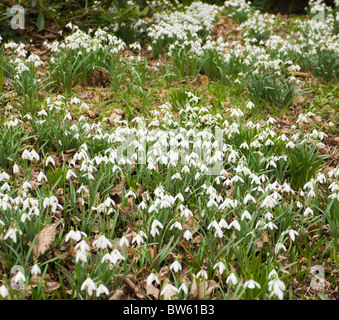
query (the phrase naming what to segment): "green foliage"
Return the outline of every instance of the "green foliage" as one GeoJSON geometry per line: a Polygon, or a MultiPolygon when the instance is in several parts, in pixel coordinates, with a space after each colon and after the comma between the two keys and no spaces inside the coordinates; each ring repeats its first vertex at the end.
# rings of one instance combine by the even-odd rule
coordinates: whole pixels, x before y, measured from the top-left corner
{"type": "Polygon", "coordinates": [[[252,73],[248,79],[243,80],[248,90],[250,100],[257,106],[264,105],[271,109],[277,115],[280,111],[284,112],[298,96],[303,95],[310,90],[301,89],[294,79],[286,79],[269,70],[260,69],[257,73],[252,73]]]}
{"type": "Polygon", "coordinates": [[[19,153],[23,148],[23,142],[29,138],[22,132],[20,127],[13,122],[14,126],[10,125],[10,121],[0,126],[0,168],[6,169],[15,164],[17,160],[19,153]]]}

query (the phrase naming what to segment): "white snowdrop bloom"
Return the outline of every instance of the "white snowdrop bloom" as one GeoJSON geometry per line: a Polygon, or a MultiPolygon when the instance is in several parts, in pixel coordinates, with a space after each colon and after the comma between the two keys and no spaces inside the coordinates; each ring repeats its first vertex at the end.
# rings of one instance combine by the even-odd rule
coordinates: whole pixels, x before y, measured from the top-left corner
{"type": "Polygon", "coordinates": [[[97,240],[96,239],[93,243],[93,247],[94,246],[99,249],[106,249],[107,247],[112,248],[112,243],[104,236],[106,235],[100,235],[97,240]]]}
{"type": "Polygon", "coordinates": [[[235,274],[233,273],[232,273],[227,277],[226,282],[226,284],[229,284],[229,282],[232,286],[232,284],[235,285],[238,283],[238,280],[235,274]]]}
{"type": "Polygon", "coordinates": [[[192,239],[192,233],[188,230],[187,229],[184,233],[183,237],[188,241],[192,239]]]}
{"type": "Polygon", "coordinates": [[[182,180],[181,176],[179,172],[175,173],[171,178],[171,180],[178,179],[178,180],[182,180]]]}
{"type": "Polygon", "coordinates": [[[70,169],[67,171],[66,178],[67,180],[71,178],[73,176],[75,178],[77,178],[77,176],[72,169],[70,169]]]}
{"type": "Polygon", "coordinates": [[[160,285],[160,281],[157,275],[153,273],[150,273],[146,280],[147,286],[152,285],[152,284],[154,281],[158,284],[160,285]]]}
{"type": "Polygon", "coordinates": [[[290,229],[292,230],[288,230],[288,233],[292,241],[296,240],[295,239],[295,236],[299,236],[299,233],[297,231],[290,229]]]}
{"type": "Polygon", "coordinates": [[[16,174],[20,172],[19,166],[16,164],[14,164],[13,167],[13,173],[16,174]]]}
{"type": "Polygon", "coordinates": [[[159,235],[159,230],[157,229],[158,227],[162,229],[163,229],[163,225],[157,220],[155,219],[152,224],[151,226],[151,230],[150,232],[153,237],[156,237],[154,236],[159,235]]]}
{"type": "Polygon", "coordinates": [[[86,290],[89,296],[91,296],[93,295],[93,291],[97,290],[97,288],[94,282],[91,278],[87,278],[83,283],[81,286],[81,290],[84,291],[86,290]]]}
{"type": "Polygon", "coordinates": [[[308,207],[307,207],[305,211],[304,212],[304,216],[308,216],[309,214],[313,216],[313,210],[308,207]]]}
{"type": "Polygon", "coordinates": [[[181,213],[180,215],[181,217],[185,216],[187,218],[191,216],[193,216],[193,215],[192,211],[187,208],[184,208],[181,213]]]}
{"type": "Polygon", "coordinates": [[[174,229],[172,228],[178,228],[176,229],[182,230],[182,224],[179,222],[177,221],[175,222],[171,225],[170,230],[174,229]]]}
{"type": "Polygon", "coordinates": [[[206,271],[203,269],[201,270],[196,274],[196,278],[202,278],[206,280],[208,279],[208,275],[206,271]]]}
{"type": "Polygon", "coordinates": [[[260,284],[252,279],[251,279],[247,281],[246,281],[243,286],[244,286],[244,288],[254,289],[256,287],[260,289],[261,288],[260,284]]]}
{"type": "Polygon", "coordinates": [[[10,228],[7,232],[4,238],[5,241],[8,238],[12,239],[15,244],[17,241],[17,233],[21,235],[22,235],[22,232],[15,227],[16,228],[10,228]]]}
{"type": "Polygon", "coordinates": [[[183,294],[188,294],[188,288],[186,284],[184,283],[182,283],[179,288],[179,292],[183,291],[185,293],[183,294]]]}
{"type": "Polygon", "coordinates": [[[266,220],[267,219],[269,221],[273,219],[274,217],[272,213],[271,212],[267,212],[264,216],[266,220]]]}
{"type": "Polygon", "coordinates": [[[283,243],[279,242],[278,242],[275,247],[275,252],[277,255],[282,248],[286,253],[287,250],[283,243]]]}
{"type": "Polygon", "coordinates": [[[226,267],[223,262],[219,262],[217,263],[213,266],[213,270],[214,269],[218,268],[220,275],[222,275],[226,268],[226,267]]]}
{"type": "Polygon", "coordinates": [[[85,240],[81,240],[80,242],[76,244],[75,249],[81,251],[81,252],[85,252],[90,251],[90,247],[85,240]]]}
{"type": "Polygon", "coordinates": [[[246,217],[246,219],[251,220],[251,218],[252,218],[250,213],[246,210],[242,213],[241,217],[241,221],[243,221],[246,217]]]}
{"type": "Polygon", "coordinates": [[[26,181],[22,184],[22,188],[25,189],[32,189],[32,186],[30,182],[26,181]]]}
{"type": "Polygon", "coordinates": [[[97,287],[96,292],[96,296],[98,297],[103,294],[109,295],[109,291],[107,287],[105,285],[101,284],[97,287]]]}
{"type": "Polygon", "coordinates": [[[119,261],[121,260],[125,260],[125,257],[118,251],[120,250],[114,249],[111,253],[110,255],[111,257],[110,261],[114,264],[115,264],[119,261]]]}
{"type": "Polygon", "coordinates": [[[233,220],[229,225],[229,228],[233,227],[237,230],[240,231],[241,229],[239,222],[237,220],[233,220]]]}
{"type": "Polygon", "coordinates": [[[3,296],[1,297],[6,298],[9,294],[9,292],[6,286],[4,285],[3,284],[0,288],[0,296],[3,296]]]}
{"type": "Polygon", "coordinates": [[[295,148],[295,144],[291,141],[290,142],[289,141],[287,145],[286,143],[286,147],[288,148],[292,148],[291,149],[295,148]]]}
{"type": "Polygon", "coordinates": [[[280,280],[277,278],[268,282],[268,288],[270,292],[270,298],[272,295],[276,295],[281,301],[283,299],[284,291],[286,288],[285,283],[280,280]]]}
{"type": "Polygon", "coordinates": [[[171,284],[166,284],[166,285],[162,291],[161,291],[160,295],[163,295],[168,292],[172,292],[179,293],[179,289],[174,286],[171,284]]]}
{"type": "Polygon", "coordinates": [[[40,182],[42,181],[43,178],[45,181],[49,181],[48,180],[46,176],[43,172],[40,172],[37,178],[37,181],[40,182]]]}
{"type": "Polygon", "coordinates": [[[129,243],[128,239],[124,236],[122,237],[121,238],[119,242],[120,247],[125,247],[123,246],[129,247],[129,243]]]}
{"type": "Polygon", "coordinates": [[[245,204],[249,203],[247,202],[249,201],[253,201],[251,202],[256,203],[256,201],[254,197],[250,194],[247,194],[244,199],[243,202],[245,204]]]}
{"type": "Polygon", "coordinates": [[[170,266],[170,270],[173,270],[175,272],[181,271],[182,269],[182,267],[179,261],[177,261],[177,260],[173,262],[170,266]]]}
{"type": "Polygon", "coordinates": [[[261,207],[270,208],[271,208],[271,209],[275,207],[278,203],[272,196],[268,195],[267,195],[263,201],[261,205],[261,207]]]}
{"type": "Polygon", "coordinates": [[[78,231],[71,230],[66,234],[65,241],[68,242],[70,238],[71,239],[78,242],[79,241],[80,241],[82,236],[88,237],[86,236],[88,235],[84,232],[77,230],[78,231]]]}
{"type": "Polygon", "coordinates": [[[81,100],[76,97],[73,97],[70,102],[72,104],[80,104],[81,102],[81,100]]]}
{"type": "Polygon", "coordinates": [[[274,224],[274,223],[270,221],[271,222],[269,222],[266,224],[264,224],[263,229],[269,228],[270,230],[277,229],[279,228],[274,224]]]}
{"type": "Polygon", "coordinates": [[[41,270],[39,266],[36,264],[35,263],[31,269],[31,273],[32,275],[36,275],[41,274],[41,270]]]}
{"type": "Polygon", "coordinates": [[[26,278],[24,274],[20,271],[15,275],[14,280],[15,283],[25,282],[26,280],[26,278]]]}
{"type": "MultiPolygon", "coordinates": [[[[229,226],[224,218],[222,218],[219,222],[217,226],[221,229],[223,228],[228,229],[231,227],[229,226]]],[[[217,228],[216,226],[215,228],[217,228]]]]}
{"type": "Polygon", "coordinates": [[[256,106],[254,104],[254,103],[250,101],[249,101],[246,106],[246,108],[251,109],[256,106]]]}
{"type": "Polygon", "coordinates": [[[138,234],[132,239],[132,244],[137,243],[139,245],[143,243],[144,243],[144,241],[143,237],[138,234]]]}

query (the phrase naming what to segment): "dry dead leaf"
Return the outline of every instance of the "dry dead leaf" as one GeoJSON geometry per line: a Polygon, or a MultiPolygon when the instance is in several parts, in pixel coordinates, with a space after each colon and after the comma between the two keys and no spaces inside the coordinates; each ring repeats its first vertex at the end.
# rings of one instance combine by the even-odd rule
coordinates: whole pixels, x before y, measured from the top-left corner
{"type": "Polygon", "coordinates": [[[116,124],[123,119],[124,111],[120,109],[116,108],[115,107],[112,111],[112,112],[108,119],[111,124],[116,124]]]}
{"type": "Polygon", "coordinates": [[[60,288],[60,283],[59,283],[55,281],[51,280],[49,274],[46,274],[45,278],[43,279],[40,277],[36,275],[33,275],[31,278],[31,286],[27,287],[29,291],[30,287],[33,288],[37,287],[40,283],[42,279],[43,286],[42,284],[42,286],[46,292],[52,292],[60,288]]]}
{"type": "Polygon", "coordinates": [[[213,292],[218,286],[218,284],[213,280],[200,280],[198,284],[195,276],[193,274],[193,281],[190,288],[189,295],[189,299],[192,300],[197,300],[195,299],[202,300],[206,300],[210,299],[211,295],[213,292]]]}
{"type": "Polygon", "coordinates": [[[117,289],[113,295],[108,299],[111,300],[134,300],[134,299],[129,297],[125,294],[123,290],[119,289],[117,289]]]}
{"type": "Polygon", "coordinates": [[[193,275],[193,281],[190,288],[189,295],[189,299],[192,300],[196,300],[198,296],[198,288],[195,275],[193,275]]]}
{"type": "Polygon", "coordinates": [[[141,184],[137,183],[136,186],[137,184],[137,189],[135,193],[136,193],[137,198],[140,199],[142,198],[142,194],[144,193],[144,188],[141,184]]]}
{"type": "Polygon", "coordinates": [[[208,85],[209,83],[209,78],[205,75],[199,75],[200,84],[203,85],[208,85]]]}
{"type": "Polygon", "coordinates": [[[160,281],[164,281],[165,279],[169,279],[170,271],[169,266],[165,266],[163,267],[162,267],[159,273],[159,276],[158,277],[160,281]]]}
{"type": "Polygon", "coordinates": [[[218,288],[218,284],[213,280],[201,280],[198,285],[198,300],[209,300],[211,296],[211,295],[216,288],[218,288]]]}
{"type": "Polygon", "coordinates": [[[55,224],[51,224],[42,229],[38,235],[32,250],[33,258],[34,262],[35,261],[48,250],[55,239],[56,233],[56,226],[55,224]]]}
{"type": "Polygon", "coordinates": [[[125,283],[130,290],[135,293],[138,298],[141,299],[146,299],[146,296],[140,291],[140,287],[138,283],[138,285],[133,282],[132,279],[136,281],[134,276],[130,274],[124,280],[125,283]]]}
{"type": "Polygon", "coordinates": [[[147,295],[152,296],[156,299],[158,300],[160,292],[160,290],[153,285],[152,283],[151,285],[147,285],[146,287],[146,291],[147,295]]]}

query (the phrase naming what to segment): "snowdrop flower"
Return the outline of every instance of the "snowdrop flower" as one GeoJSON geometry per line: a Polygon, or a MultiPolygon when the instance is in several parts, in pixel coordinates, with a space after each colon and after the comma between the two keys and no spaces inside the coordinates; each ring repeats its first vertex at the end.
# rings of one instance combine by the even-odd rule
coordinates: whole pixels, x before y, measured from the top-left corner
{"type": "Polygon", "coordinates": [[[184,233],[183,237],[188,241],[192,239],[192,233],[188,230],[187,229],[184,233]]]}
{"type": "Polygon", "coordinates": [[[53,166],[55,166],[55,162],[52,156],[48,156],[45,163],[46,167],[47,167],[49,163],[53,164],[53,166]]]}
{"type": "Polygon", "coordinates": [[[100,284],[96,290],[96,296],[98,297],[102,294],[104,294],[109,295],[109,291],[107,287],[105,285],[101,284],[100,284]]]}
{"type": "Polygon", "coordinates": [[[244,286],[244,288],[254,289],[256,287],[260,289],[261,287],[259,283],[251,279],[247,281],[246,281],[243,286],[244,286]]]}
{"type": "Polygon", "coordinates": [[[232,273],[227,277],[226,281],[227,285],[229,283],[235,285],[238,283],[238,280],[235,274],[233,273],[232,273]]]}
{"type": "Polygon", "coordinates": [[[172,175],[171,180],[178,179],[178,180],[182,180],[180,173],[177,172],[176,174],[172,175]]]}
{"type": "Polygon", "coordinates": [[[71,178],[73,176],[75,178],[77,178],[77,176],[72,169],[70,169],[67,171],[66,178],[67,180],[71,178]]]}
{"type": "Polygon", "coordinates": [[[219,268],[219,272],[221,276],[226,268],[223,262],[219,262],[217,263],[213,266],[213,269],[219,268]]]}
{"type": "Polygon", "coordinates": [[[16,228],[10,228],[6,234],[4,238],[5,241],[7,238],[11,238],[15,244],[17,241],[17,233],[22,234],[22,232],[16,228]]]}
{"type": "Polygon", "coordinates": [[[81,102],[81,100],[76,97],[73,97],[70,102],[72,104],[80,104],[81,102]]]}
{"type": "Polygon", "coordinates": [[[0,288],[0,295],[4,298],[6,298],[9,294],[9,292],[6,286],[2,285],[0,288]]]}
{"type": "Polygon", "coordinates": [[[170,266],[170,270],[173,270],[175,272],[181,271],[182,269],[182,267],[179,261],[177,261],[177,260],[173,262],[170,266]]]}
{"type": "Polygon", "coordinates": [[[114,249],[111,254],[111,259],[110,261],[114,264],[115,264],[119,261],[121,260],[125,260],[125,257],[118,251],[120,250],[114,249]]]}
{"type": "Polygon", "coordinates": [[[16,174],[20,172],[19,168],[17,164],[14,164],[13,169],[13,173],[16,174]]]}
{"type": "Polygon", "coordinates": [[[97,290],[97,288],[95,284],[92,279],[88,278],[83,282],[83,283],[81,287],[81,290],[87,290],[88,295],[92,297],[93,291],[97,290]]]}
{"type": "Polygon", "coordinates": [[[152,284],[155,280],[156,283],[160,285],[160,281],[157,275],[153,273],[152,273],[147,277],[146,284],[147,282],[147,286],[152,285],[152,284]]]}
{"type": "Polygon", "coordinates": [[[296,234],[298,237],[299,235],[300,234],[296,231],[291,229],[291,230],[288,231],[288,233],[292,241],[296,240],[295,239],[296,234]]]}
{"type": "Polygon", "coordinates": [[[20,271],[19,271],[14,278],[14,282],[17,283],[22,282],[20,281],[25,282],[26,280],[25,275],[20,271]]]}
{"type": "Polygon", "coordinates": [[[188,289],[186,284],[184,283],[182,283],[179,288],[179,292],[183,291],[185,295],[186,294],[188,293],[188,289]]]}
{"type": "Polygon", "coordinates": [[[247,201],[252,201],[253,203],[257,203],[256,202],[255,198],[250,194],[247,194],[244,199],[243,202],[245,205],[249,202],[247,201]]]}
{"type": "Polygon", "coordinates": [[[152,224],[151,226],[151,230],[150,232],[153,237],[156,237],[154,236],[159,235],[159,230],[156,228],[161,227],[159,228],[163,229],[163,225],[157,220],[155,219],[152,224]]]}
{"type": "Polygon", "coordinates": [[[93,243],[93,246],[97,247],[99,249],[106,249],[107,247],[112,248],[112,243],[104,236],[106,235],[100,235],[97,240],[96,239],[93,243]]]}
{"type": "Polygon", "coordinates": [[[41,274],[41,270],[37,264],[35,264],[31,269],[31,273],[32,275],[36,275],[41,274]]]}
{"type": "Polygon", "coordinates": [[[246,210],[242,213],[241,217],[241,221],[243,221],[246,217],[246,219],[251,220],[251,218],[252,218],[250,213],[246,210]]]}
{"type": "Polygon", "coordinates": [[[85,240],[81,240],[75,247],[75,249],[83,252],[90,251],[90,247],[85,240]]]}
{"type": "Polygon", "coordinates": [[[283,299],[284,291],[286,288],[285,283],[280,280],[279,279],[277,275],[274,279],[268,282],[268,288],[270,292],[270,298],[272,295],[276,295],[281,301],[283,299]]]}
{"type": "Polygon", "coordinates": [[[132,244],[137,243],[139,245],[143,243],[144,243],[144,241],[143,237],[138,234],[132,239],[132,244]]]}
{"type": "Polygon", "coordinates": [[[179,293],[179,289],[174,286],[171,284],[167,284],[161,292],[160,295],[164,295],[167,292],[172,292],[179,293]]]}
{"type": "Polygon", "coordinates": [[[278,242],[275,247],[275,252],[277,255],[282,248],[286,253],[287,250],[283,243],[279,242],[278,242]]]}
{"type": "Polygon", "coordinates": [[[178,222],[173,223],[170,228],[171,231],[174,227],[180,230],[182,230],[182,224],[181,223],[177,221],[178,222]]]}
{"type": "Polygon", "coordinates": [[[65,241],[68,242],[70,238],[71,239],[77,242],[80,241],[82,236],[88,237],[86,236],[88,235],[84,232],[80,231],[77,230],[77,231],[72,230],[70,231],[66,234],[65,241]]]}
{"type": "Polygon", "coordinates": [[[200,277],[206,280],[208,279],[208,275],[206,271],[202,269],[203,270],[201,270],[196,274],[196,278],[200,278],[200,277]]]}
{"type": "Polygon", "coordinates": [[[229,229],[230,228],[233,226],[236,230],[240,231],[241,229],[240,225],[237,220],[233,220],[229,225],[229,229]]]}
{"type": "Polygon", "coordinates": [[[122,237],[121,238],[119,242],[120,247],[125,247],[123,246],[129,247],[129,243],[128,239],[124,236],[122,237]]]}
{"type": "Polygon", "coordinates": [[[278,228],[275,224],[270,221],[271,222],[269,222],[263,226],[263,229],[269,228],[271,230],[275,229],[273,228],[277,229],[278,229],[278,228]]]}
{"type": "Polygon", "coordinates": [[[49,181],[48,180],[46,176],[43,172],[40,172],[37,178],[37,181],[40,182],[43,180],[41,179],[45,179],[45,181],[49,181]]]}
{"type": "Polygon", "coordinates": [[[255,103],[253,103],[250,101],[249,101],[246,106],[246,108],[251,109],[256,106],[253,104],[255,103]]]}
{"type": "Polygon", "coordinates": [[[307,207],[305,211],[304,212],[304,216],[308,216],[310,213],[313,217],[313,210],[308,207],[308,209],[307,207]]]}

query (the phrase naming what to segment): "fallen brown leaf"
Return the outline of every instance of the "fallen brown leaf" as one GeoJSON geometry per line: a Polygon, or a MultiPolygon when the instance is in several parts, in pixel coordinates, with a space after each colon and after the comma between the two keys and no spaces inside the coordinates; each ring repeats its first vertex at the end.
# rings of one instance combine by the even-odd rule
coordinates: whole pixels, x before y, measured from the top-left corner
{"type": "Polygon", "coordinates": [[[120,109],[116,108],[114,109],[113,109],[111,114],[108,119],[111,124],[116,124],[123,119],[124,111],[120,109]]]}
{"type": "Polygon", "coordinates": [[[32,253],[33,255],[33,260],[35,261],[49,249],[55,238],[56,234],[56,226],[55,224],[51,224],[42,229],[38,235],[33,247],[32,253]]]}
{"type": "Polygon", "coordinates": [[[209,83],[209,78],[205,75],[199,75],[200,84],[203,85],[208,85],[209,83]]]}
{"type": "Polygon", "coordinates": [[[161,291],[152,284],[151,285],[147,285],[146,288],[146,294],[150,296],[152,296],[156,299],[158,300],[160,292],[161,291]]]}

